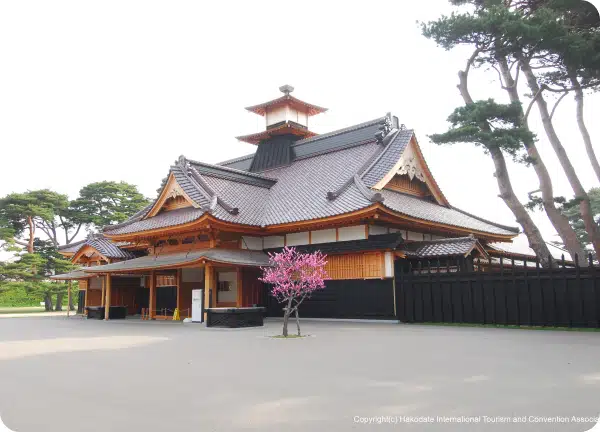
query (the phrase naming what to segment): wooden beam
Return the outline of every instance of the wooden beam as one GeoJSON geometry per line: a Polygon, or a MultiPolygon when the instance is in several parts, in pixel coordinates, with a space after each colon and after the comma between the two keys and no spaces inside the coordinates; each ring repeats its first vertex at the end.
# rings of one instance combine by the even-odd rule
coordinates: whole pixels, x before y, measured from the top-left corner
{"type": "Polygon", "coordinates": [[[110,274],[106,274],[105,279],[106,283],[106,287],[105,292],[106,290],[105,311],[105,320],[109,320],[109,314],[111,302],[111,276],[110,274]]]}
{"type": "Polygon", "coordinates": [[[151,271],[150,277],[149,288],[149,319],[154,319],[155,315],[156,303],[156,284],[155,271],[151,271]]]}

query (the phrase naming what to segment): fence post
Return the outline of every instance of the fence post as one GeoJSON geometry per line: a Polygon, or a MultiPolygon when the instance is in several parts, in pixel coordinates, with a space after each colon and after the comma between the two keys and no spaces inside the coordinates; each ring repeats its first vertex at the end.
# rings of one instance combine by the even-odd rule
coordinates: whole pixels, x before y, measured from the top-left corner
{"type": "Polygon", "coordinates": [[[458,289],[460,300],[460,312],[461,310],[460,322],[463,323],[465,322],[464,315],[465,310],[464,305],[464,301],[462,281],[466,264],[462,264],[459,256],[456,260],[457,262],[457,267],[456,284],[458,289]]]}
{"type": "Polygon", "coordinates": [[[580,305],[579,305],[581,313],[581,318],[582,326],[587,327],[587,322],[586,318],[585,309],[584,299],[585,293],[581,282],[581,278],[579,262],[579,257],[577,252],[574,257],[574,261],[576,273],[577,289],[578,294],[579,292],[580,301],[580,305]]]}
{"type": "Polygon", "coordinates": [[[528,262],[525,258],[523,262],[524,266],[524,279],[526,286],[528,306],[528,325],[533,325],[532,318],[532,305],[531,290],[529,278],[528,273],[528,262]]]}
{"type": "Polygon", "coordinates": [[[553,269],[554,271],[553,264],[553,259],[550,255],[549,257],[549,279],[552,290],[553,310],[553,318],[552,323],[555,327],[556,326],[557,320],[557,308],[556,291],[554,288],[553,279],[554,281],[553,274],[553,269]]]}
{"type": "Polygon", "coordinates": [[[481,298],[482,310],[482,323],[486,325],[486,315],[485,294],[483,280],[483,273],[481,265],[481,259],[477,257],[477,282],[478,290],[480,294],[481,298]]]}
{"type": "Polygon", "coordinates": [[[438,257],[437,262],[437,281],[438,281],[437,285],[439,289],[440,297],[441,311],[440,309],[441,315],[441,322],[445,322],[444,313],[444,290],[442,289],[441,282],[441,263],[438,257]]]}
{"type": "Polygon", "coordinates": [[[596,270],[594,264],[592,253],[588,253],[588,265],[590,273],[592,292],[592,296],[594,308],[593,309],[594,312],[593,317],[594,325],[596,328],[600,327],[600,312],[598,306],[596,291],[596,270]]]}
{"type": "MultiPolygon", "coordinates": [[[[516,280],[515,267],[515,262],[514,258],[511,258],[511,264],[512,270],[511,275],[512,279],[513,291],[516,297],[516,324],[520,326],[520,311],[519,294],[517,290],[516,280]]],[[[508,295],[507,297],[507,303],[508,301],[508,295]]],[[[507,305],[507,309],[508,311],[508,307],[507,305]]],[[[508,324],[508,319],[507,322],[508,324]]]]}
{"type": "MultiPolygon", "coordinates": [[[[433,319],[433,293],[431,277],[431,264],[430,260],[427,260],[428,276],[428,283],[430,299],[431,307],[432,305],[431,311],[431,315],[433,319]]],[[[425,316],[425,308],[424,304],[425,302],[423,298],[422,305],[422,315],[424,323],[426,321],[425,316]]]]}
{"type": "Polygon", "coordinates": [[[568,287],[567,275],[565,263],[565,257],[563,253],[561,256],[561,264],[562,268],[558,269],[562,272],[562,277],[564,292],[565,297],[566,295],[566,307],[568,326],[572,328],[572,305],[570,293],[568,287]]]}

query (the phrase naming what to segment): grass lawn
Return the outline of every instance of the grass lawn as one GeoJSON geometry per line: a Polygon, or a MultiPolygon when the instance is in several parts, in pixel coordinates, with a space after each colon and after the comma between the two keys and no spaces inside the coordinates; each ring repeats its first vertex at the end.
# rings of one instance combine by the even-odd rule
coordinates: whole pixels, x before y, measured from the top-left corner
{"type": "Polygon", "coordinates": [[[5,314],[24,313],[28,313],[45,312],[45,308],[42,306],[33,306],[31,307],[0,307],[0,314],[5,314]]]}
{"type": "Polygon", "coordinates": [[[426,322],[422,323],[415,323],[415,325],[445,326],[462,327],[472,327],[489,328],[508,329],[529,330],[552,331],[565,331],[588,332],[600,332],[600,328],[584,327],[553,327],[531,326],[521,325],[523,326],[513,325],[505,325],[483,324],[459,323],[443,323],[426,322]]]}

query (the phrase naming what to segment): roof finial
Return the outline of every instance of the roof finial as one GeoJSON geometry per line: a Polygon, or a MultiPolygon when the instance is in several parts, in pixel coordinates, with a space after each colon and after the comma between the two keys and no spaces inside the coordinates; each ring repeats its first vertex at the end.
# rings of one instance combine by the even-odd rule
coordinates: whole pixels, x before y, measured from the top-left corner
{"type": "Polygon", "coordinates": [[[292,92],[294,91],[294,87],[286,84],[280,87],[279,88],[280,91],[286,95],[288,95],[292,92]]]}

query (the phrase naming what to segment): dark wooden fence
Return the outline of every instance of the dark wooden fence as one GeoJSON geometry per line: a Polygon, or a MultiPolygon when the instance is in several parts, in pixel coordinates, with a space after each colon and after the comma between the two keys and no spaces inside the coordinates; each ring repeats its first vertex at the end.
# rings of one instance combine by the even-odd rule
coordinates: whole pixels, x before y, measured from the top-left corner
{"type": "Polygon", "coordinates": [[[465,323],[508,325],[576,327],[600,327],[600,267],[594,266],[590,256],[588,267],[582,267],[576,263],[565,263],[564,259],[554,264],[552,268],[541,268],[538,262],[508,261],[498,260],[494,263],[474,261],[466,267],[463,262],[447,262],[443,264],[425,261],[405,264],[398,263],[396,269],[396,307],[398,318],[401,322],[414,322],[465,323]]]}

